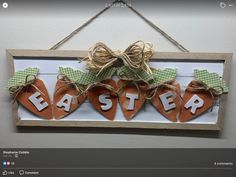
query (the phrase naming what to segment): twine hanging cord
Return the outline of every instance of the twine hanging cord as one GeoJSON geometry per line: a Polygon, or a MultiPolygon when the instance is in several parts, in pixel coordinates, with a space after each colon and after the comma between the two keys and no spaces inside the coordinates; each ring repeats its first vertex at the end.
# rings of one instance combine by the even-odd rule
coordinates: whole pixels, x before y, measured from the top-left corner
{"type": "Polygon", "coordinates": [[[155,25],[155,24],[145,17],[139,12],[130,5],[125,2],[121,0],[116,0],[109,6],[108,6],[99,12],[91,18],[76,29],[72,32],[57,43],[50,48],[50,50],[55,50],[57,49],[69,40],[84,28],[87,26],[102,14],[109,9],[115,4],[117,3],[121,3],[123,4],[141,18],[150,26],[156,31],[160,33],[162,35],[169,41],[179,49],[180,51],[185,52],[190,52],[185,47],[175,40],[164,31],[162,29],[155,25]]]}

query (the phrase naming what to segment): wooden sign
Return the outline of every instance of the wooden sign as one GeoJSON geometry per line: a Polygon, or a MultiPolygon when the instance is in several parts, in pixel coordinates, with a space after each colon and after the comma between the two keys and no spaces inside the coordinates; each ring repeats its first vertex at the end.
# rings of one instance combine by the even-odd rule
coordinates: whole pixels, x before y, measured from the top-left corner
{"type": "MultiPolygon", "coordinates": [[[[7,50],[7,56],[9,63],[9,78],[12,78],[15,73],[20,71],[26,78],[23,86],[14,88],[13,93],[15,102],[13,105],[13,112],[17,126],[44,126],[77,127],[99,127],[134,128],[163,129],[221,130],[223,126],[225,107],[227,96],[218,94],[200,82],[194,82],[195,79],[201,80],[202,75],[209,75],[210,81],[215,79],[211,73],[216,73],[217,80],[224,80],[227,86],[229,83],[229,74],[232,54],[228,53],[194,53],[160,52],[154,53],[149,63],[151,68],[158,69],[162,72],[158,74],[165,76],[166,68],[171,68],[175,69],[174,81],[170,82],[160,83],[157,88],[154,87],[147,92],[142,90],[147,86],[138,82],[120,81],[116,79],[102,82],[100,84],[90,85],[85,90],[84,86],[76,82],[76,78],[79,73],[78,69],[83,71],[86,67],[84,62],[78,62],[78,58],[83,58],[87,56],[88,51],[66,51],[44,50],[13,50],[7,50]],[[70,78],[62,74],[67,72],[72,73],[70,78]],[[22,90],[27,90],[27,94],[22,94],[22,90]],[[64,77],[59,78],[59,73],[64,77]]],[[[222,85],[218,90],[224,92],[226,88],[222,85]]]]}

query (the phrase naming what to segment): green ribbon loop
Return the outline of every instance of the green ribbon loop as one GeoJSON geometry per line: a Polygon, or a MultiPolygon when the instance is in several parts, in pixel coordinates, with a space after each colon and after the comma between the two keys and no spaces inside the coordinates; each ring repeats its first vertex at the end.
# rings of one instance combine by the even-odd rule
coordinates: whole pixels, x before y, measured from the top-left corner
{"type": "Polygon", "coordinates": [[[175,80],[177,70],[175,69],[168,68],[163,70],[158,70],[152,69],[153,73],[149,74],[141,68],[134,70],[126,66],[122,66],[120,67],[116,67],[108,68],[104,70],[97,76],[97,74],[91,71],[87,73],[83,72],[79,70],[75,70],[71,68],[65,68],[61,67],[59,68],[60,74],[66,75],[70,80],[74,81],[78,85],[87,85],[96,82],[100,82],[107,79],[112,79],[113,76],[117,76],[121,79],[126,80],[139,81],[141,80],[149,84],[158,84],[166,82],[173,80],[175,80]]]}

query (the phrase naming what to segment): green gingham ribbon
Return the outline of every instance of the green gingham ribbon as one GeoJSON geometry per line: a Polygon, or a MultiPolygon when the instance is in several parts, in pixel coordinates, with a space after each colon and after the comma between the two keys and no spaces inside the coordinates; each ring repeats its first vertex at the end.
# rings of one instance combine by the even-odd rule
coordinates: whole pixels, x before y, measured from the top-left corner
{"type": "Polygon", "coordinates": [[[147,83],[153,80],[153,78],[152,74],[149,74],[141,68],[135,70],[131,70],[130,68],[126,66],[124,66],[117,68],[117,72],[116,74],[120,79],[129,80],[142,80],[146,82],[147,83]]]}
{"type": "Polygon", "coordinates": [[[152,100],[156,94],[159,88],[164,88],[174,90],[177,88],[171,83],[174,81],[175,81],[177,73],[177,69],[167,68],[163,70],[157,69],[159,70],[153,69],[152,70],[152,74],[153,80],[150,82],[149,83],[148,88],[146,92],[146,96],[145,96],[147,100],[152,100]]]}
{"type": "Polygon", "coordinates": [[[177,73],[177,69],[167,68],[163,70],[157,69],[159,70],[154,69],[153,72],[154,83],[156,84],[160,84],[175,80],[176,78],[177,73]]]}
{"type": "Polygon", "coordinates": [[[14,76],[11,78],[9,80],[7,84],[7,88],[9,89],[13,87],[17,87],[25,84],[26,80],[26,76],[27,77],[27,81],[30,81],[36,78],[34,77],[37,76],[39,71],[39,69],[37,68],[26,68],[25,70],[21,71],[19,71],[15,72],[14,76]]]}
{"type": "Polygon", "coordinates": [[[175,79],[177,70],[175,69],[167,68],[163,70],[157,70],[153,69],[153,73],[149,74],[142,69],[141,68],[136,70],[135,71],[126,66],[121,66],[123,67],[116,67],[108,68],[98,75],[98,77],[96,73],[90,72],[86,73],[79,70],[75,70],[71,68],[67,67],[66,68],[60,67],[59,70],[60,74],[66,75],[70,80],[76,82],[77,85],[86,85],[90,84],[94,82],[99,82],[107,79],[111,79],[113,76],[117,75],[120,79],[129,80],[142,80],[147,83],[151,84],[156,83],[154,84],[159,84],[170,81],[175,79]]]}
{"type": "Polygon", "coordinates": [[[108,70],[109,69],[104,70],[97,78],[96,73],[90,72],[86,73],[79,70],[75,70],[71,68],[67,67],[66,68],[60,67],[59,70],[60,74],[65,75],[71,80],[71,81],[76,82],[77,85],[87,85],[94,82],[98,82],[104,80],[112,78],[112,77],[116,71],[116,68],[112,68],[108,70]]]}
{"type": "MultiPolygon", "coordinates": [[[[90,72],[86,73],[82,71],[78,70],[75,70],[69,67],[59,67],[59,73],[63,75],[65,75],[72,81],[76,82],[76,84],[81,85],[86,85],[90,84],[94,82],[99,82],[107,79],[111,79],[112,77],[116,75],[122,79],[129,80],[142,80],[146,82],[147,83],[162,83],[174,79],[176,75],[176,70],[174,69],[168,68],[164,70],[157,70],[153,69],[153,74],[148,74],[142,69],[141,68],[136,70],[135,71],[130,69],[126,66],[121,66],[123,67],[115,67],[109,68],[105,70],[97,77],[96,73],[90,72]]],[[[28,81],[29,81],[34,79],[33,75],[35,76],[38,74],[39,70],[38,68],[26,68],[25,70],[16,72],[14,75],[8,82],[7,88],[10,89],[8,88],[19,86],[25,83],[25,79],[28,75],[28,81]]]]}
{"type": "Polygon", "coordinates": [[[202,82],[208,86],[210,88],[214,89],[216,92],[221,93],[228,93],[229,90],[227,86],[226,85],[225,81],[221,80],[220,76],[216,73],[210,73],[206,70],[201,70],[195,69],[194,71],[194,75],[196,79],[197,80],[202,82]]]}

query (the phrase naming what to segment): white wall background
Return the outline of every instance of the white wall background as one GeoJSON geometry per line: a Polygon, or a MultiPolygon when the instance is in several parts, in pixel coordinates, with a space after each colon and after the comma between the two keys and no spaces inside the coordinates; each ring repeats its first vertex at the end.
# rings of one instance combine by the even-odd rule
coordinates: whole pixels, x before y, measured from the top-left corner
{"type": "MultiPolygon", "coordinates": [[[[10,48],[23,49],[47,49],[88,19],[102,8],[104,8],[104,4],[94,7],[86,7],[86,10],[82,5],[75,8],[71,8],[63,9],[55,7],[36,11],[22,7],[21,11],[13,11],[10,3],[8,9],[0,8],[0,147],[151,147],[155,148],[166,147],[210,147],[214,148],[227,147],[236,147],[236,111],[235,107],[236,103],[236,97],[235,93],[236,87],[236,62],[234,57],[231,70],[230,92],[228,96],[227,107],[225,111],[225,121],[224,130],[218,134],[216,132],[160,131],[119,130],[103,129],[93,130],[95,129],[63,128],[16,128],[12,115],[10,99],[8,92],[5,88],[8,76],[7,60],[5,54],[5,50],[10,48]]],[[[192,14],[184,10],[180,12],[150,9],[145,8],[140,4],[131,4],[156,24],[163,29],[181,43],[192,52],[231,52],[236,53],[236,16],[231,14],[223,13],[217,16],[210,14],[192,14]]],[[[113,49],[124,49],[130,44],[139,39],[152,42],[156,51],[178,51],[175,47],[141,20],[134,14],[126,8],[112,8],[61,48],[59,49],[71,49],[86,50],[98,41],[104,42],[113,49]]],[[[154,2],[153,7],[159,7],[154,2]]]]}

